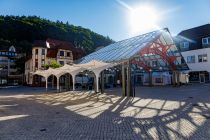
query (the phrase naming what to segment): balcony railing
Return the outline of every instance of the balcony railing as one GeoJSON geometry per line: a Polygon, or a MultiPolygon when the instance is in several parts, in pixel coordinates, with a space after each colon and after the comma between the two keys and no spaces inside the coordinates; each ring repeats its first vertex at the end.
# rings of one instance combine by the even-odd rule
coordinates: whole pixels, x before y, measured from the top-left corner
{"type": "Polygon", "coordinates": [[[72,56],[62,56],[58,55],[57,58],[66,59],[72,59],[72,56]]]}

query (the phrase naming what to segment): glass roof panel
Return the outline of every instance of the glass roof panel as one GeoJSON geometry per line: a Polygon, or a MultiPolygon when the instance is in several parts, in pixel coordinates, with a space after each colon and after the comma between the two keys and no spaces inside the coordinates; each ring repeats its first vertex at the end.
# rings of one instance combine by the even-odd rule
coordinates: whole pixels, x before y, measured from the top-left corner
{"type": "Polygon", "coordinates": [[[124,40],[123,40],[107,46],[82,58],[80,62],[80,63],[84,63],[88,62],[92,60],[98,60],[106,62],[112,62],[119,61],[123,60],[128,59],[134,55],[138,52],[145,46],[149,43],[156,39],[162,33],[161,30],[156,31],[152,32],[149,33],[134,37],[124,40]]]}
{"type": "Polygon", "coordinates": [[[177,70],[187,70],[188,68],[186,62],[182,63],[181,60],[182,56],[181,54],[175,45],[169,32],[168,32],[164,30],[160,30],[156,31],[141,35],[124,40],[115,43],[107,46],[82,58],[79,63],[86,63],[95,60],[106,62],[119,62],[125,60],[133,60],[130,58],[136,57],[141,61],[142,61],[147,65],[146,63],[154,63],[155,67],[154,68],[156,71],[161,70],[167,70],[174,69],[174,65],[175,65],[177,70]],[[163,55],[162,57],[161,53],[163,49],[160,46],[159,50],[159,54],[152,54],[154,53],[148,54],[146,53],[142,56],[138,55],[138,54],[141,50],[147,46],[151,47],[152,48],[159,44],[157,43],[164,45],[165,47],[169,47],[165,55],[167,55],[165,59],[163,55]],[[172,63],[168,60],[170,58],[172,61],[174,58],[175,56],[174,64],[170,64],[172,63]],[[156,43],[156,45],[153,44],[156,43]],[[150,46],[153,45],[152,47],[150,46]]]}

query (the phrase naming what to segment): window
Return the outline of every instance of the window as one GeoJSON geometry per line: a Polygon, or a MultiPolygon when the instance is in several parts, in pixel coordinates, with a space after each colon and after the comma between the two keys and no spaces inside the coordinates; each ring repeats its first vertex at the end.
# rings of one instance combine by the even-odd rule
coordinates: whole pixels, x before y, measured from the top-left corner
{"type": "Polygon", "coordinates": [[[150,61],[146,61],[145,64],[148,66],[150,66],[150,61]]]}
{"type": "Polygon", "coordinates": [[[187,63],[195,63],[195,56],[187,56],[187,63]]]}
{"type": "Polygon", "coordinates": [[[64,56],[64,51],[60,51],[60,56],[64,56]]]}
{"type": "Polygon", "coordinates": [[[42,55],[45,55],[45,49],[42,49],[42,55]]]}
{"type": "Polygon", "coordinates": [[[203,62],[207,62],[207,54],[204,54],[203,57],[203,62]]]}
{"type": "Polygon", "coordinates": [[[207,45],[210,44],[210,37],[207,37],[202,39],[202,43],[203,45],[207,45]]]}
{"type": "Polygon", "coordinates": [[[198,62],[207,62],[207,54],[202,54],[204,55],[198,55],[198,62]]]}
{"type": "Polygon", "coordinates": [[[183,49],[189,49],[189,42],[182,42],[181,45],[183,49]]]}
{"type": "Polygon", "coordinates": [[[39,55],[38,54],[38,49],[36,49],[35,52],[35,54],[39,55]]]}
{"type": "Polygon", "coordinates": [[[45,64],[45,60],[43,58],[42,60],[42,65],[44,65],[45,64]]]}
{"type": "Polygon", "coordinates": [[[64,61],[60,61],[58,62],[62,65],[64,65],[64,61]]]}
{"type": "Polygon", "coordinates": [[[67,57],[70,57],[70,52],[67,52],[67,57]]]}
{"type": "Polygon", "coordinates": [[[157,66],[157,61],[152,61],[152,66],[155,67],[157,66]]]}
{"type": "Polygon", "coordinates": [[[38,68],[38,61],[36,61],[35,64],[35,68],[38,68]]]}
{"type": "Polygon", "coordinates": [[[163,83],[163,78],[157,77],[159,78],[155,78],[155,83],[163,83]]]}

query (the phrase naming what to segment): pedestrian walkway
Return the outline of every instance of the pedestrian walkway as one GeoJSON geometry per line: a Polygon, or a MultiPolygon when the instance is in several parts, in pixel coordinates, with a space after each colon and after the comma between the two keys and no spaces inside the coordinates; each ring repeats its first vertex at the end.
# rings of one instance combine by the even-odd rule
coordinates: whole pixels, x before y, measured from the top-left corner
{"type": "Polygon", "coordinates": [[[197,85],[195,86],[186,86],[178,88],[166,87],[138,87],[136,95],[138,96],[134,98],[124,98],[118,95],[121,89],[106,90],[106,94],[95,94],[87,92],[81,92],[47,93],[41,92],[37,93],[38,90],[32,90],[28,88],[16,90],[7,95],[9,89],[0,90],[0,139],[16,140],[31,139],[74,139],[82,140],[85,139],[95,140],[106,139],[117,139],[121,140],[134,139],[187,139],[204,140],[210,139],[210,85],[197,85]],[[28,90],[27,94],[24,93],[28,90]]]}

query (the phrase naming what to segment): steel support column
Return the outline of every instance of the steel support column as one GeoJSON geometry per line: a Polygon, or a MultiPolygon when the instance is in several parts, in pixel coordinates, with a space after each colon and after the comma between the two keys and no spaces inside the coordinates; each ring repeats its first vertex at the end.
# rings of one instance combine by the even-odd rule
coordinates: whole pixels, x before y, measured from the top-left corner
{"type": "Polygon", "coordinates": [[[57,92],[61,91],[60,90],[60,86],[59,85],[60,81],[59,80],[59,75],[57,78],[57,92]]]}
{"type": "Polygon", "coordinates": [[[101,93],[104,93],[104,71],[102,71],[101,74],[101,93]]]}
{"type": "Polygon", "coordinates": [[[95,89],[96,93],[99,93],[99,75],[97,73],[95,77],[96,78],[95,83],[96,81],[96,91],[95,89]]]}
{"type": "Polygon", "coordinates": [[[122,96],[125,97],[126,95],[126,81],[125,68],[125,64],[122,64],[122,96]]]}
{"type": "Polygon", "coordinates": [[[54,75],[52,75],[52,89],[54,89],[54,75]]]}
{"type": "Polygon", "coordinates": [[[174,86],[179,86],[180,84],[180,72],[176,71],[173,71],[172,76],[172,82],[174,86]]]}
{"type": "Polygon", "coordinates": [[[69,81],[68,88],[69,92],[71,89],[71,75],[69,73],[69,80],[68,83],[69,81]]]}
{"type": "Polygon", "coordinates": [[[126,74],[127,78],[126,79],[127,91],[127,95],[128,97],[132,97],[133,96],[132,83],[131,79],[132,81],[131,76],[131,65],[129,61],[128,62],[127,66],[126,70],[127,68],[126,74]]]}
{"type": "Polygon", "coordinates": [[[149,86],[153,86],[153,82],[152,71],[150,69],[149,74],[149,86]]]}
{"type": "Polygon", "coordinates": [[[45,77],[46,85],[46,93],[48,89],[48,77],[45,77]]]}

